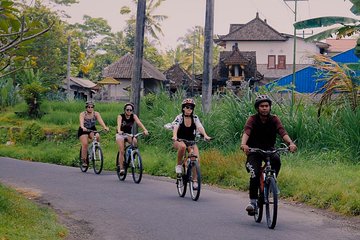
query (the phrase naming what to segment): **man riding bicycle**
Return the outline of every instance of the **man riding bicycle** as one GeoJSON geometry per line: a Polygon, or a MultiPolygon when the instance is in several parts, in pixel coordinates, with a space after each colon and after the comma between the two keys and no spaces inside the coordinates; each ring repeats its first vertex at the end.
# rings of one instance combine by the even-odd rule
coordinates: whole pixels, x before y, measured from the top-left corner
{"type": "MultiPolygon", "coordinates": [[[[246,168],[250,175],[250,182],[249,193],[250,201],[246,208],[249,215],[253,216],[258,196],[258,190],[260,183],[261,168],[263,157],[258,153],[250,153],[248,148],[259,148],[263,150],[273,150],[275,146],[277,134],[279,134],[284,141],[289,145],[289,150],[292,152],[296,151],[296,146],[291,139],[277,116],[271,114],[271,110],[272,100],[266,95],[260,95],[255,100],[254,106],[257,112],[257,113],[249,117],[244,127],[244,132],[241,141],[241,148],[245,153],[247,155],[246,168]]],[[[270,163],[275,172],[277,176],[280,170],[281,164],[279,155],[276,154],[270,159],[270,163]]]]}

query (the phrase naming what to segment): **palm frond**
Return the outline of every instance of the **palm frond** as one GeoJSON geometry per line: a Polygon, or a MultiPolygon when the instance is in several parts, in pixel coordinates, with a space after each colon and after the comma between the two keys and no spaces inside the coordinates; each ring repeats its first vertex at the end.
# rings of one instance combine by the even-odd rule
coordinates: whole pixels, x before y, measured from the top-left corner
{"type": "Polygon", "coordinates": [[[294,27],[297,29],[305,29],[310,28],[325,27],[330,26],[336,24],[344,24],[342,25],[349,24],[354,24],[359,22],[359,20],[357,19],[346,17],[332,16],[329,16],[325,17],[319,17],[301,21],[294,23],[294,27]]]}

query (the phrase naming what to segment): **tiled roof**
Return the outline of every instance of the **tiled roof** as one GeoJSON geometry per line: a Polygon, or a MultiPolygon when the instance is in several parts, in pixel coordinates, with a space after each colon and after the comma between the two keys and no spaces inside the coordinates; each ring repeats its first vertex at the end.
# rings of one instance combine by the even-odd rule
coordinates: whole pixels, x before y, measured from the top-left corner
{"type": "MultiPolygon", "coordinates": [[[[132,54],[128,53],[122,57],[116,62],[110,65],[104,69],[103,73],[103,77],[111,77],[117,79],[131,79],[132,77],[133,72],[134,58],[132,54]]],[[[142,74],[141,78],[144,79],[151,79],[162,80],[160,81],[166,80],[165,76],[156,68],[147,61],[148,60],[143,59],[142,74]]]]}
{"type": "Polygon", "coordinates": [[[70,80],[76,84],[82,87],[87,88],[93,88],[97,85],[91,81],[87,79],[80,78],[74,77],[70,77],[70,80]]]}
{"type": "Polygon", "coordinates": [[[166,77],[166,79],[170,81],[170,86],[173,88],[177,88],[185,84],[187,85],[191,85],[191,81],[192,79],[190,75],[178,64],[174,64],[174,65],[164,72],[164,74],[166,77]]]}
{"type": "Polygon", "coordinates": [[[224,63],[228,65],[237,64],[247,65],[249,63],[249,59],[245,58],[241,52],[237,49],[233,51],[227,56],[223,59],[224,63]]]}
{"type": "Polygon", "coordinates": [[[260,19],[257,12],[256,18],[245,24],[230,24],[230,32],[224,36],[220,36],[220,40],[225,41],[285,41],[288,39],[284,35],[280,33],[267,24],[267,22],[260,19]]]}

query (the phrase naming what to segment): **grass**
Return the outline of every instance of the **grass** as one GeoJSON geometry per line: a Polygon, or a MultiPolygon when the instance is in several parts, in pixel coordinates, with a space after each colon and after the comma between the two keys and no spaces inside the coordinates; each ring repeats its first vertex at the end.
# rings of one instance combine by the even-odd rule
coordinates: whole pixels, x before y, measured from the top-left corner
{"type": "Polygon", "coordinates": [[[58,223],[55,213],[45,207],[42,207],[26,199],[15,191],[0,184],[0,240],[11,239],[42,239],[55,240],[64,239],[68,233],[66,229],[58,223]]]}

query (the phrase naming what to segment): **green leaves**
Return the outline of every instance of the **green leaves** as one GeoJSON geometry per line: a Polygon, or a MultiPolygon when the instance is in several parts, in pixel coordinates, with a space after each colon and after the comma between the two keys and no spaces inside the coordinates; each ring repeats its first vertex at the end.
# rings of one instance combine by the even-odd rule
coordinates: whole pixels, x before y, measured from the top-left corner
{"type": "Polygon", "coordinates": [[[359,20],[357,19],[345,17],[342,17],[330,16],[328,17],[320,17],[306,20],[300,21],[295,23],[294,26],[297,29],[303,29],[310,28],[325,27],[330,26],[336,24],[341,24],[343,25],[348,24],[352,24],[359,23],[359,20]]]}

